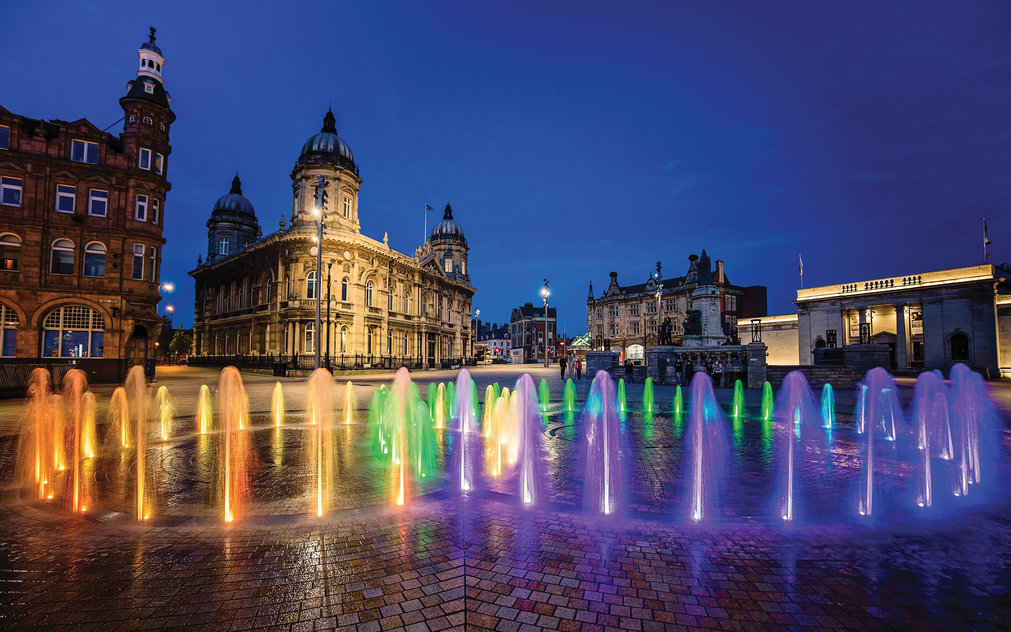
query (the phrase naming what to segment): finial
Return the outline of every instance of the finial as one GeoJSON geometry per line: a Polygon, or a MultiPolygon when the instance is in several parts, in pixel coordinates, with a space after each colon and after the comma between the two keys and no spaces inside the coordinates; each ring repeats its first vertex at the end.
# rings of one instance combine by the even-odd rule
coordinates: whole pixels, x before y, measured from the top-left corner
{"type": "Polygon", "coordinates": [[[447,204],[444,211],[444,220],[452,220],[453,218],[452,213],[452,209],[449,203],[447,203],[447,204]]]}
{"type": "Polygon", "coordinates": [[[237,194],[242,195],[241,186],[241,182],[237,172],[233,179],[230,192],[232,194],[237,194]]]}
{"type": "Polygon", "coordinates": [[[202,265],[203,261],[202,260],[202,256],[200,255],[198,255],[198,259],[197,264],[198,266],[202,265]]]}
{"type": "Polygon", "coordinates": [[[155,35],[156,31],[155,27],[151,26],[150,28],[149,26],[150,32],[149,41],[153,43],[156,39],[155,35]]]}
{"type": "Polygon", "coordinates": [[[383,238],[384,246],[385,244],[388,248],[388,232],[384,232],[384,236],[383,238]]]}
{"type": "Polygon", "coordinates": [[[337,134],[335,117],[331,109],[328,109],[328,111],[324,118],[323,126],[320,132],[337,134]]]}
{"type": "Polygon", "coordinates": [[[286,228],[286,223],[283,214],[279,217],[281,217],[279,224],[279,225],[282,231],[286,228]]]}

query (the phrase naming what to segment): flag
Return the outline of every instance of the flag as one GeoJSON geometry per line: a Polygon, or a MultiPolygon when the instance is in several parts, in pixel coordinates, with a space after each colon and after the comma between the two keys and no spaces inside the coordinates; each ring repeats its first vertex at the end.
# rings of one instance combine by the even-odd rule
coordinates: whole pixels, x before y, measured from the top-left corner
{"type": "Polygon", "coordinates": [[[426,203],[425,208],[426,211],[428,211],[432,210],[432,207],[426,203]]]}
{"type": "Polygon", "coordinates": [[[803,255],[798,254],[799,262],[799,273],[801,276],[803,275],[804,267],[802,256],[803,255]]]}
{"type": "Polygon", "coordinates": [[[984,216],[983,220],[984,236],[984,246],[988,246],[992,243],[989,237],[987,222],[984,216]]]}

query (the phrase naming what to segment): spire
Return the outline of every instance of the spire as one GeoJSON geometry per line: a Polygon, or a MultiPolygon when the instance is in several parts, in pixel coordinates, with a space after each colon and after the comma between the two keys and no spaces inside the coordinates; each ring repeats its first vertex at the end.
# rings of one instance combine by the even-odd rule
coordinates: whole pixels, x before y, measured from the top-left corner
{"type": "Polygon", "coordinates": [[[324,118],[323,126],[321,132],[326,133],[330,133],[337,134],[336,123],[335,118],[332,112],[332,109],[328,109],[328,111],[324,118]]]}
{"type": "Polygon", "coordinates": [[[593,291],[592,280],[589,282],[589,286],[588,299],[593,299],[594,297],[593,291]]]}
{"type": "Polygon", "coordinates": [[[230,192],[232,194],[237,194],[242,195],[241,186],[241,182],[239,177],[237,173],[233,179],[230,192]]]}
{"type": "Polygon", "coordinates": [[[154,45],[156,39],[155,35],[156,31],[155,27],[152,26],[148,28],[150,29],[149,42],[150,44],[154,45]]]}
{"type": "Polygon", "coordinates": [[[447,204],[444,211],[444,220],[452,220],[453,218],[452,213],[452,209],[449,203],[447,203],[447,204]]]}

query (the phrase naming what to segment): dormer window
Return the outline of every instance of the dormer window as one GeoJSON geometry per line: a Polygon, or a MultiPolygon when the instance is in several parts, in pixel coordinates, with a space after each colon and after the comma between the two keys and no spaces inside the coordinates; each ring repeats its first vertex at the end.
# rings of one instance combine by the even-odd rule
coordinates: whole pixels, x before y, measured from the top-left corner
{"type": "Polygon", "coordinates": [[[97,143],[89,142],[76,139],[72,141],[71,154],[71,160],[77,162],[82,162],[92,164],[97,164],[98,160],[98,147],[97,143]]]}
{"type": "Polygon", "coordinates": [[[137,120],[137,119],[136,115],[130,115],[129,119],[129,123],[131,124],[135,124],[137,120]]]}
{"type": "Polygon", "coordinates": [[[164,122],[160,122],[159,127],[160,131],[163,131],[163,133],[166,129],[165,123],[164,122]]]}
{"type": "Polygon", "coordinates": [[[218,255],[228,255],[229,240],[226,238],[221,238],[219,242],[219,248],[218,255]]]}
{"type": "Polygon", "coordinates": [[[142,124],[146,126],[150,126],[154,123],[151,117],[144,116],[142,120],[142,124]]]}
{"type": "Polygon", "coordinates": [[[152,94],[154,94],[154,87],[153,83],[145,81],[144,84],[144,89],[145,93],[152,94]]]}

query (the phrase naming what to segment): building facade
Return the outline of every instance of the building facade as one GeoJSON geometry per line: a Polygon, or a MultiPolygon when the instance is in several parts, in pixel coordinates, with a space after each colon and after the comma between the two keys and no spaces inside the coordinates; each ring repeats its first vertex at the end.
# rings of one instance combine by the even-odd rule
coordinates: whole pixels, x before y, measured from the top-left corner
{"type": "Polygon", "coordinates": [[[175,118],[161,77],[165,62],[152,31],[138,51],[139,69],[119,102],[124,112],[124,128],[118,136],[104,132],[87,120],[47,121],[16,115],[0,106],[0,351],[4,357],[35,359],[71,358],[94,379],[119,380],[130,364],[147,364],[153,357],[162,322],[157,313],[166,205],[170,128],[175,118]]]}
{"type": "MultiPolygon", "coordinates": [[[[672,326],[672,344],[681,345],[684,340],[684,326],[689,311],[693,309],[692,294],[699,285],[701,266],[709,267],[709,257],[703,249],[702,258],[695,254],[689,255],[689,266],[685,276],[663,280],[659,262],[655,273],[650,275],[645,283],[625,286],[619,285],[616,272],[610,272],[610,282],[603,295],[595,298],[591,282],[587,303],[587,330],[592,349],[614,351],[634,360],[643,359],[645,347],[659,344],[658,326],[669,318],[672,326]]],[[[718,290],[720,319],[728,341],[735,337],[738,318],[764,315],[766,288],[762,286],[741,287],[731,284],[725,273],[723,260],[715,260],[715,269],[711,271],[712,285],[718,290]],[[751,305],[762,313],[746,312],[746,305],[751,305]]]]}
{"type": "Polygon", "coordinates": [[[555,308],[548,307],[545,314],[545,307],[536,307],[529,302],[512,310],[510,320],[510,355],[512,363],[522,363],[543,362],[546,352],[550,361],[555,357],[554,348],[556,336],[557,313],[555,308]]]}
{"type": "Polygon", "coordinates": [[[841,362],[844,355],[862,348],[875,353],[885,368],[901,372],[935,369],[946,370],[956,363],[963,363],[992,376],[1011,376],[1011,283],[1011,268],[989,265],[967,267],[797,290],[797,314],[769,317],[745,323],[741,334],[751,336],[753,329],[761,328],[760,335],[769,348],[769,363],[809,365],[841,362]]]}
{"type": "Polygon", "coordinates": [[[494,323],[480,323],[477,337],[476,346],[480,357],[488,362],[497,361],[503,362],[508,360],[509,356],[511,334],[509,325],[494,323]]]}
{"type": "Polygon", "coordinates": [[[347,368],[397,364],[436,366],[457,363],[469,355],[473,344],[470,311],[473,292],[467,267],[469,246],[449,204],[427,240],[411,255],[392,250],[385,235],[382,242],[362,234],[359,213],[359,187],[363,183],[349,145],[337,135],[333,112],[327,112],[321,131],[305,141],[292,172],[292,203],[290,220],[277,231],[263,237],[252,203],[243,196],[237,175],[229,193],[217,199],[208,222],[208,254],[191,273],[196,287],[194,350],[197,363],[235,362],[235,358],[280,358],[303,367],[315,353],[315,315],[317,296],[321,303],[320,353],[337,366],[347,368]],[[321,176],[325,180],[329,203],[325,213],[321,268],[317,270],[315,190],[321,176]]]}

